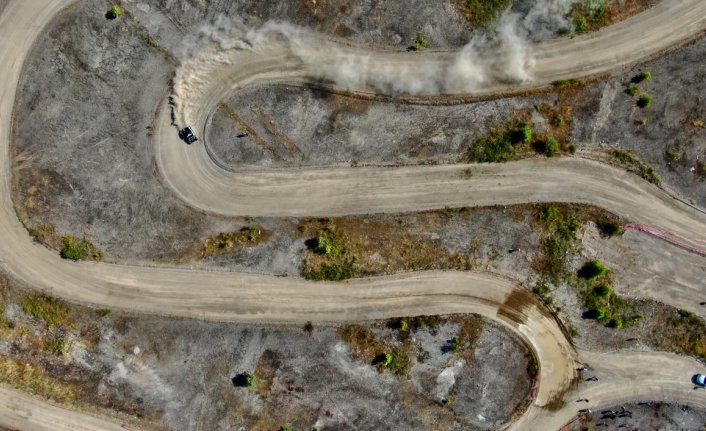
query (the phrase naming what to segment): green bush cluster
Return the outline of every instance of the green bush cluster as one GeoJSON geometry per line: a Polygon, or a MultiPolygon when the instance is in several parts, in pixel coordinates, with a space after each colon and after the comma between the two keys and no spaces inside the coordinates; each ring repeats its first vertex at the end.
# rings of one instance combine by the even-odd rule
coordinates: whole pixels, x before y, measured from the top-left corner
{"type": "Polygon", "coordinates": [[[89,241],[84,238],[79,242],[73,235],[66,235],[62,237],[62,247],[60,251],[60,255],[62,258],[76,261],[89,259],[100,260],[102,257],[102,253],[96,249],[96,247],[89,241]]]}
{"type": "Polygon", "coordinates": [[[533,135],[531,124],[522,123],[507,129],[497,128],[491,130],[489,134],[475,141],[465,154],[464,161],[469,162],[503,162],[511,160],[516,157],[516,145],[530,142],[533,135]]]}
{"type": "Polygon", "coordinates": [[[575,240],[575,233],[580,227],[580,223],[574,216],[570,210],[565,210],[553,204],[548,204],[543,206],[539,212],[538,217],[548,235],[542,240],[542,252],[543,250],[541,273],[557,286],[568,273],[566,263],[566,257],[576,249],[575,240]]]}
{"type": "Polygon", "coordinates": [[[598,322],[605,323],[608,328],[620,329],[627,326],[631,326],[643,319],[643,315],[637,314],[625,316],[625,310],[629,304],[617,296],[611,285],[602,283],[595,286],[587,288],[583,294],[583,299],[587,310],[584,314],[584,317],[597,320],[598,322]]]}

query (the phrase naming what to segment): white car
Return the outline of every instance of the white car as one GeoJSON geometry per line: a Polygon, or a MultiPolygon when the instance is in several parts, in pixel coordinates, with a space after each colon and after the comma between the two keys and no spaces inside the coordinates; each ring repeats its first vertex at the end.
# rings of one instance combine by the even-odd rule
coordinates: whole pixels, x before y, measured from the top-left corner
{"type": "Polygon", "coordinates": [[[706,388],[706,375],[702,374],[697,374],[696,376],[695,374],[693,381],[695,384],[704,388],[706,388]]]}

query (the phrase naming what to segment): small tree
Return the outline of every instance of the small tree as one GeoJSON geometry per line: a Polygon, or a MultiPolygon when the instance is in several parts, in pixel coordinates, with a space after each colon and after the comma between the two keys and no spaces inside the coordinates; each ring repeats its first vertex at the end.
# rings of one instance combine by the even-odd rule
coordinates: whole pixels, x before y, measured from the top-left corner
{"type": "Polygon", "coordinates": [[[251,388],[257,386],[257,381],[256,377],[252,374],[248,373],[241,373],[232,378],[232,382],[234,386],[239,387],[244,387],[251,388]]]}
{"type": "Polygon", "coordinates": [[[637,101],[637,105],[641,108],[647,108],[651,106],[652,104],[652,97],[648,95],[641,95],[637,101]]]}
{"type": "Polygon", "coordinates": [[[60,255],[62,258],[76,261],[86,258],[87,254],[86,248],[83,244],[79,243],[75,237],[71,235],[67,235],[62,238],[63,247],[60,252],[60,255]]]}
{"type": "Polygon", "coordinates": [[[600,262],[596,260],[592,260],[585,263],[582,268],[578,272],[578,276],[585,279],[591,279],[599,277],[603,275],[607,272],[607,268],[600,262]]]}

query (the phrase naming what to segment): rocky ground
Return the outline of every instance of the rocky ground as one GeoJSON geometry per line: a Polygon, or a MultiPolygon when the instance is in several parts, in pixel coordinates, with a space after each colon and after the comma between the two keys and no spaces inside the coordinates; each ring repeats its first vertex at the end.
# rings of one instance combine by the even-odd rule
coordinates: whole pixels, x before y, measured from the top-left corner
{"type": "Polygon", "coordinates": [[[408,318],[404,328],[398,320],[337,326],[315,324],[309,327],[225,324],[124,315],[72,306],[61,301],[22,290],[7,279],[2,278],[2,303],[0,380],[60,402],[87,408],[112,409],[151,427],[178,430],[220,430],[235,429],[272,430],[288,424],[295,429],[355,429],[390,428],[427,429],[474,430],[494,429],[525,408],[533,382],[534,362],[523,343],[503,327],[475,316],[408,318]],[[374,359],[385,352],[393,352],[396,366],[382,367],[374,359]],[[238,387],[237,375],[253,374],[258,382],[252,387],[238,387]],[[458,347],[452,347],[454,338],[459,337],[458,347]]]}

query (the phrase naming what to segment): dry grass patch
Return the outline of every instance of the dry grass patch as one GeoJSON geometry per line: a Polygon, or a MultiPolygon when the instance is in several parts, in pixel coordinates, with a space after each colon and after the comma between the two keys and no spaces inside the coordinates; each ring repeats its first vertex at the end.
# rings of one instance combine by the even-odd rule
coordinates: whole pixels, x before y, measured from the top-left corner
{"type": "Polygon", "coordinates": [[[196,247],[196,249],[181,259],[178,260],[182,262],[195,259],[200,259],[217,256],[223,254],[232,252],[241,247],[255,246],[265,242],[271,237],[272,233],[261,226],[256,224],[251,224],[242,228],[237,231],[221,233],[217,235],[206,238],[203,243],[196,247]]]}
{"type": "Polygon", "coordinates": [[[49,375],[43,367],[26,363],[10,358],[0,357],[0,382],[4,383],[26,392],[48,399],[54,400],[69,405],[74,404],[76,397],[76,392],[71,386],[56,379],[49,375]]]}
{"type": "Polygon", "coordinates": [[[428,226],[430,230],[443,224],[450,215],[439,212],[430,212],[417,215],[414,226],[405,223],[410,218],[405,216],[395,217],[356,216],[325,220],[306,220],[299,227],[300,234],[311,238],[307,241],[308,249],[305,253],[301,271],[304,278],[320,280],[342,280],[353,277],[386,274],[402,271],[445,269],[471,269],[470,259],[465,255],[450,253],[439,244],[430,239],[422,238],[414,232],[428,226]]]}

